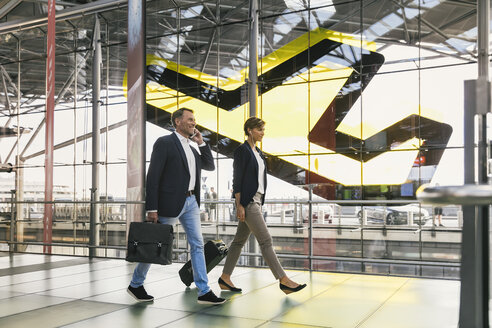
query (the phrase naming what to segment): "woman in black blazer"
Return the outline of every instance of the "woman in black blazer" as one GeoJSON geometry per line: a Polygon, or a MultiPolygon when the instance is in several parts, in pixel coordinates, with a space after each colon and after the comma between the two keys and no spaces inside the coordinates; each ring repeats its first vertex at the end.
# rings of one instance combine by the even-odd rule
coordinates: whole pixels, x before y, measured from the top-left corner
{"type": "Polygon", "coordinates": [[[240,292],[240,288],[235,287],[230,278],[241,252],[242,248],[252,232],[258,241],[263,257],[276,279],[280,280],[280,289],[286,294],[299,291],[304,288],[307,284],[298,284],[288,278],[281,265],[273,248],[271,237],[262,214],[261,207],[264,203],[267,179],[266,161],[260,149],[256,146],[256,142],[261,142],[264,135],[264,121],[255,117],[251,117],[244,123],[244,131],[247,136],[247,140],[235,150],[233,166],[233,194],[236,204],[238,223],[237,231],[228,253],[222,274],[218,281],[221,289],[240,292]]]}

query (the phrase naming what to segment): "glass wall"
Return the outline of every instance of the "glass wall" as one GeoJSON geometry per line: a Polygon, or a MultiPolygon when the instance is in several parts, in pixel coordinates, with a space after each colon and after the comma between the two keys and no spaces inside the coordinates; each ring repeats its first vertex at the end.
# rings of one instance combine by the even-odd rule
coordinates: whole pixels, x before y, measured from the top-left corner
{"type": "MultiPolygon", "coordinates": [[[[269,175],[265,219],[271,230],[276,248],[286,267],[458,278],[462,214],[460,206],[432,207],[416,202],[415,191],[424,184],[450,185],[463,184],[463,81],[477,77],[475,7],[453,1],[320,1],[276,0],[259,2],[258,61],[258,116],[266,121],[266,136],[259,146],[267,157],[269,175]]],[[[171,133],[170,114],[180,108],[193,109],[200,130],[214,152],[217,170],[202,175],[202,218],[205,237],[232,240],[236,222],[231,199],[233,150],[244,141],[243,123],[249,116],[250,19],[248,2],[231,0],[173,2],[147,1],[147,161],[156,138],[171,133]]],[[[60,219],[66,226],[54,242],[87,243],[88,202],[91,193],[92,129],[92,44],[95,15],[88,15],[57,23],[55,146],[55,199],[83,202],[59,207],[60,219]]],[[[9,213],[10,190],[17,190],[17,200],[43,200],[45,39],[45,27],[1,34],[0,65],[5,82],[0,90],[1,125],[23,130],[0,138],[0,160],[13,163],[18,173],[0,173],[3,208],[9,213]],[[22,174],[23,193],[16,180],[22,174]]],[[[126,69],[128,64],[126,54],[126,7],[99,12],[103,50],[101,92],[101,175],[99,188],[102,199],[117,202],[101,206],[101,245],[124,246],[125,214],[123,203],[126,196],[126,69]]],[[[17,240],[41,241],[41,204],[23,204],[16,215],[20,231],[30,225],[34,235],[17,233],[17,240]]],[[[264,265],[253,238],[244,249],[250,256],[240,259],[244,265],[264,265]]],[[[9,216],[5,214],[2,240],[9,239],[9,216]]],[[[123,250],[102,250],[98,255],[123,256],[123,250]]],[[[77,254],[87,254],[87,248],[76,249],[77,254]]]]}

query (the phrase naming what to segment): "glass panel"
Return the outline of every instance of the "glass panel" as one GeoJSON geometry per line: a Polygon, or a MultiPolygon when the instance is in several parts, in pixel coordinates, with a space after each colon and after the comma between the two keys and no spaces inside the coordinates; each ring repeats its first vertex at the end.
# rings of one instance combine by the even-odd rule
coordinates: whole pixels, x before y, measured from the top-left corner
{"type": "Polygon", "coordinates": [[[17,39],[10,34],[3,34],[5,35],[0,35],[0,44],[2,44],[2,46],[0,50],[0,64],[5,65],[14,61],[17,60],[18,51],[17,50],[18,46],[18,42],[17,39]]]}
{"type": "Polygon", "coordinates": [[[424,19],[419,21],[421,32],[420,38],[421,42],[420,46],[421,50],[421,63],[422,67],[438,67],[442,65],[452,65],[469,63],[474,62],[476,51],[477,34],[475,8],[474,6],[462,6],[458,3],[433,1],[429,2],[420,1],[421,7],[421,14],[424,19]]]}
{"type": "MultiPolygon", "coordinates": [[[[220,0],[220,3],[218,21],[223,24],[227,24],[244,21],[248,20],[249,14],[249,3],[246,1],[242,1],[242,2],[234,0],[220,0]]],[[[214,13],[213,2],[208,4],[208,5],[214,13]]],[[[234,29],[230,29],[230,33],[234,29]]],[[[232,24],[229,28],[233,27],[232,24]]]]}
{"type": "MultiPolygon", "coordinates": [[[[101,37],[107,43],[112,44],[127,43],[127,17],[128,13],[126,8],[123,8],[100,13],[98,14],[102,17],[101,24],[101,37]]],[[[148,24],[145,28],[149,28],[148,24]]]]}
{"type": "Polygon", "coordinates": [[[421,95],[422,111],[427,113],[427,117],[439,123],[434,129],[435,146],[440,147],[463,147],[463,133],[464,81],[476,78],[478,69],[476,64],[472,65],[462,65],[449,67],[445,67],[447,61],[440,59],[436,59],[435,61],[439,68],[425,70],[421,71],[421,95]]]}
{"type": "MultiPolygon", "coordinates": [[[[461,184],[463,155],[462,109],[464,80],[476,78],[476,64],[469,64],[475,50],[476,28],[472,5],[433,1],[378,1],[362,2],[276,0],[260,2],[259,55],[259,115],[267,122],[265,139],[261,147],[268,156],[269,167],[267,202],[263,210],[279,254],[309,255],[308,226],[312,222],[315,234],[313,255],[331,258],[312,260],[313,269],[322,270],[458,278],[459,268],[450,264],[459,263],[461,209],[457,206],[443,206],[441,217],[439,208],[411,203],[384,203],[388,200],[415,200],[415,189],[425,183],[445,185],[461,184]],[[306,182],[311,184],[314,202],[310,218],[306,182]],[[437,264],[414,265],[407,260],[442,262],[437,264]],[[333,256],[344,258],[333,262],[333,256]]],[[[190,1],[176,9],[172,2],[159,0],[147,2],[147,119],[147,161],[156,138],[170,133],[170,114],[179,107],[194,109],[198,125],[214,152],[217,164],[216,171],[203,173],[202,198],[215,186],[221,205],[202,204],[205,239],[222,238],[227,244],[231,242],[237,225],[231,199],[233,150],[244,141],[243,124],[249,113],[247,80],[249,63],[248,1],[190,1]],[[206,220],[205,213],[219,221],[206,220]]],[[[68,146],[55,151],[55,187],[57,199],[90,200],[92,148],[90,139],[91,125],[92,60],[91,47],[94,24],[94,14],[57,23],[57,60],[56,95],[60,92],[73,73],[77,72],[77,89],[73,82],[67,87],[56,111],[56,144],[68,141],[68,146]]],[[[100,187],[101,199],[117,203],[101,206],[100,245],[124,246],[126,227],[125,205],[120,203],[126,194],[126,133],[123,123],[127,112],[125,94],[127,9],[121,8],[100,13],[103,51],[101,125],[111,130],[101,135],[101,158],[100,187]]],[[[17,95],[16,35],[21,41],[22,113],[18,124],[28,131],[20,139],[19,151],[23,150],[44,116],[46,26],[1,35],[0,62],[13,83],[6,81],[11,107],[15,108],[17,95]]],[[[55,204],[54,242],[84,244],[88,242],[89,204],[55,204]]],[[[23,199],[43,202],[44,130],[42,126],[39,135],[25,152],[23,199]]],[[[43,204],[18,205],[19,219],[17,240],[42,241],[43,204]]],[[[0,241],[9,239],[8,212],[9,189],[16,189],[12,174],[0,173],[3,188],[0,209],[0,241]]],[[[176,259],[187,260],[185,233],[178,227],[175,246],[182,252],[176,259]]],[[[309,259],[280,258],[286,268],[309,268],[309,259]]],[[[17,138],[2,138],[1,160],[6,160],[17,138]]],[[[54,252],[87,255],[87,248],[55,247],[54,252]]],[[[260,256],[240,258],[240,265],[266,265],[260,256]]],[[[98,255],[124,257],[123,250],[98,250],[98,255]]],[[[7,112],[5,91],[0,86],[0,111],[7,112]]],[[[260,253],[253,238],[244,249],[247,253],[260,253]]],[[[22,250],[42,252],[41,246],[30,246],[22,250]]],[[[13,162],[18,151],[15,147],[8,161],[13,162]]],[[[6,124],[7,118],[2,116],[0,124],[6,124]]]]}
{"type": "Polygon", "coordinates": [[[261,17],[265,17],[289,13],[293,11],[306,10],[307,6],[306,2],[297,0],[274,0],[270,1],[260,1],[261,6],[260,11],[261,17]]]}
{"type": "MultiPolygon", "coordinates": [[[[176,8],[165,8],[170,5],[166,5],[163,7],[159,7],[155,8],[155,3],[158,1],[154,1],[147,3],[147,27],[146,25],[147,33],[147,38],[150,39],[159,38],[164,35],[168,35],[175,34],[177,30],[177,12],[176,8]]],[[[164,41],[162,45],[165,45],[164,41]]]]}

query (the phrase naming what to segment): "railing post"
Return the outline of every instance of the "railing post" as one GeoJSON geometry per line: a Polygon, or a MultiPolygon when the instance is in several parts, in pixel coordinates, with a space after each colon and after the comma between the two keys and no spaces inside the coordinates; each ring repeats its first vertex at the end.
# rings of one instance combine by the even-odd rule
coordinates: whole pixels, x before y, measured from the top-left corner
{"type": "Polygon", "coordinates": [[[297,225],[298,223],[298,205],[296,201],[298,200],[295,197],[294,202],[294,206],[293,217],[293,221],[294,225],[297,225]]]}
{"type": "Polygon", "coordinates": [[[309,183],[308,187],[309,195],[308,213],[309,217],[308,221],[309,227],[308,233],[309,251],[308,258],[309,256],[309,270],[312,271],[313,269],[313,226],[312,217],[313,219],[312,203],[313,185],[309,183]]]}
{"type": "Polygon", "coordinates": [[[16,190],[11,190],[11,212],[10,219],[11,217],[10,224],[10,235],[9,242],[10,240],[9,247],[9,252],[13,253],[15,249],[15,244],[13,244],[15,237],[16,217],[16,190]]]}
{"type": "Polygon", "coordinates": [[[462,210],[458,210],[457,213],[458,227],[461,228],[463,227],[463,212],[462,210]]]}
{"type": "MultiPolygon", "coordinates": [[[[218,204],[216,200],[214,200],[216,209],[214,210],[217,214],[216,215],[215,221],[216,229],[216,238],[218,241],[219,237],[219,213],[221,204],[218,204]]],[[[215,213],[214,214],[215,216],[215,213]]]]}
{"type": "Polygon", "coordinates": [[[91,194],[90,220],[89,225],[90,229],[89,236],[89,245],[91,246],[89,249],[89,257],[94,257],[98,254],[95,246],[99,246],[99,233],[100,229],[99,214],[99,204],[97,203],[98,197],[97,188],[90,188],[91,194]]]}
{"type": "MultiPolygon", "coordinates": [[[[361,257],[364,258],[364,228],[367,224],[367,213],[363,206],[361,206],[361,222],[360,237],[360,241],[361,257]]],[[[365,262],[362,262],[361,265],[361,272],[365,272],[366,271],[365,266],[365,262]]]]}

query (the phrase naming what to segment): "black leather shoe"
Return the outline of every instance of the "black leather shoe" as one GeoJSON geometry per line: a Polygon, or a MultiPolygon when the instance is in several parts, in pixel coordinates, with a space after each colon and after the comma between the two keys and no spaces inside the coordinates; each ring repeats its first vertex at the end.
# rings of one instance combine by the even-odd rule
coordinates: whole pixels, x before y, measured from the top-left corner
{"type": "Polygon", "coordinates": [[[240,288],[235,287],[231,286],[224,281],[224,280],[219,277],[218,281],[219,287],[220,285],[221,290],[226,290],[234,292],[242,292],[242,289],[240,288]]]}
{"type": "Polygon", "coordinates": [[[297,292],[301,290],[307,286],[306,284],[299,284],[297,287],[293,288],[287,286],[282,284],[283,283],[278,283],[280,284],[280,288],[284,293],[288,295],[289,294],[295,292],[297,292]]]}
{"type": "Polygon", "coordinates": [[[143,286],[142,286],[135,288],[128,286],[127,292],[134,298],[138,301],[141,302],[152,302],[154,299],[154,297],[150,295],[148,295],[143,286]]]}
{"type": "Polygon", "coordinates": [[[217,297],[213,292],[213,291],[210,290],[208,293],[198,297],[198,304],[208,304],[215,305],[222,304],[227,301],[225,300],[227,299],[217,297]]]}

